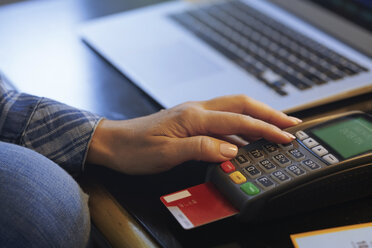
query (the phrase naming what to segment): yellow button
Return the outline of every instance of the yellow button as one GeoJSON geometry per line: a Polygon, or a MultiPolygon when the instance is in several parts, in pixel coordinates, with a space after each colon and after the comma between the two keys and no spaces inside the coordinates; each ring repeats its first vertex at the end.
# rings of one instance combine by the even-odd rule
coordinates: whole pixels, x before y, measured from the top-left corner
{"type": "Polygon", "coordinates": [[[234,183],[239,184],[246,182],[246,178],[241,172],[237,171],[234,172],[229,175],[229,176],[234,183]]]}

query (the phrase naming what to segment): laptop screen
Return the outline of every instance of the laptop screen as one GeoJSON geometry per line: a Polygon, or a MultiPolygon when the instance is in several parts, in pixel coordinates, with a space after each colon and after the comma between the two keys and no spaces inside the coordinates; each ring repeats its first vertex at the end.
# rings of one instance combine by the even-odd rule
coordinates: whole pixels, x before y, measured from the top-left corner
{"type": "Polygon", "coordinates": [[[341,16],[358,25],[372,32],[372,0],[326,0],[328,1],[322,0],[308,0],[327,9],[332,12],[336,13],[337,15],[341,16]]]}

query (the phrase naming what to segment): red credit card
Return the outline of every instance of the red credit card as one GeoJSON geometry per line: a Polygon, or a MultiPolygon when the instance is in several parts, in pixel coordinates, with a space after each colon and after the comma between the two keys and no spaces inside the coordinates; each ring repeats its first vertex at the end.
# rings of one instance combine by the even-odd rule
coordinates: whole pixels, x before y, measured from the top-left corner
{"type": "Polygon", "coordinates": [[[170,194],[160,197],[160,199],[184,229],[190,229],[222,219],[237,214],[238,210],[229,203],[215,187],[212,183],[208,182],[206,183],[195,186],[170,194]]]}

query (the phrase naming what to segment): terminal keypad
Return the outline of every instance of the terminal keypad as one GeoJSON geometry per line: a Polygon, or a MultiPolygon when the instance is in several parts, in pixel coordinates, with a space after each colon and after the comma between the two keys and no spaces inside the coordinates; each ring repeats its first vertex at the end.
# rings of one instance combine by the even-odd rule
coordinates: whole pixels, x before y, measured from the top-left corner
{"type": "Polygon", "coordinates": [[[251,197],[257,195],[291,181],[340,161],[316,140],[303,131],[299,131],[295,133],[297,139],[287,144],[276,144],[266,141],[262,141],[250,146],[249,145],[240,150],[237,156],[231,161],[226,161],[219,166],[225,174],[228,175],[230,180],[235,184],[246,194],[251,197]]]}

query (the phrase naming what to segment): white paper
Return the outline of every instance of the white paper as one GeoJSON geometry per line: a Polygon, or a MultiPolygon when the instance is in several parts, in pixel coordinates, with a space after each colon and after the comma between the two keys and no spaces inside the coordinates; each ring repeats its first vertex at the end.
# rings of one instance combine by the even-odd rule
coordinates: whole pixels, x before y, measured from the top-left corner
{"type": "Polygon", "coordinates": [[[291,235],[292,240],[296,248],[361,248],[372,248],[372,223],[364,223],[366,224],[361,224],[341,227],[328,229],[317,231],[299,234],[291,235]]]}

